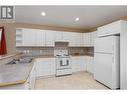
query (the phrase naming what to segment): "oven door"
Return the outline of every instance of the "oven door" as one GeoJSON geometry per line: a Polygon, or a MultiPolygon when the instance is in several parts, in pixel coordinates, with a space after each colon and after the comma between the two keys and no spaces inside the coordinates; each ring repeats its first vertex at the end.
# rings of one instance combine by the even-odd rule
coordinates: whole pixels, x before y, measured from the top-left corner
{"type": "Polygon", "coordinates": [[[69,58],[57,58],[56,61],[56,65],[57,69],[62,69],[71,68],[71,66],[69,58]]]}

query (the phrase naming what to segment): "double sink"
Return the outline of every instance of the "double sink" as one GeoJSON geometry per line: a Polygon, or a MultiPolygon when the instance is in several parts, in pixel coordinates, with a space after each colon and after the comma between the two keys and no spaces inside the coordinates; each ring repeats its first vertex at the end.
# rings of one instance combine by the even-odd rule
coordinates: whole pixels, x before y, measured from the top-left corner
{"type": "Polygon", "coordinates": [[[31,63],[33,60],[33,58],[26,57],[22,57],[24,58],[14,59],[11,61],[6,64],[14,64],[27,63],[31,63]]]}

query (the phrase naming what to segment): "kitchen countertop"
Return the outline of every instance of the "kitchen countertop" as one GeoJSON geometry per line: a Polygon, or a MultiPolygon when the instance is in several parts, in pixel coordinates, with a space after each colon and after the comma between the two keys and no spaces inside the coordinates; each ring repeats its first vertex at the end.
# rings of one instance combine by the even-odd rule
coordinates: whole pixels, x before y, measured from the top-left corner
{"type": "MultiPolygon", "coordinates": [[[[54,56],[50,55],[52,56],[40,56],[34,57],[32,62],[30,63],[24,63],[10,64],[4,64],[0,66],[0,87],[5,86],[18,84],[22,84],[25,83],[31,71],[34,64],[35,59],[38,58],[54,58],[54,56]]],[[[72,57],[75,56],[73,57],[80,56],[92,56],[90,55],[71,55],[72,57]]]]}
{"type": "MultiPolygon", "coordinates": [[[[34,59],[39,58],[55,58],[54,55],[42,55],[34,57],[34,59]]],[[[71,54],[73,55],[69,55],[73,57],[74,55],[74,57],[77,56],[89,56],[93,57],[93,54],[85,54],[79,55],[71,54]]],[[[28,56],[23,56],[26,57],[30,57],[28,56]]]]}
{"type": "Polygon", "coordinates": [[[25,82],[27,79],[33,66],[33,62],[29,63],[24,63],[10,64],[5,64],[0,66],[0,88],[2,86],[6,86],[10,85],[19,84],[25,83],[25,82]]]}
{"type": "Polygon", "coordinates": [[[83,54],[81,55],[71,55],[72,57],[79,56],[89,56],[94,57],[94,54],[83,54]]]}
{"type": "Polygon", "coordinates": [[[14,54],[6,55],[0,55],[0,60],[1,60],[12,57],[16,56],[21,55],[19,52],[18,54],[14,54]]]}
{"type": "Polygon", "coordinates": [[[2,55],[0,56],[0,60],[1,60],[11,57],[15,56],[17,54],[14,54],[10,55],[2,55]]]}
{"type": "Polygon", "coordinates": [[[72,57],[81,56],[88,56],[95,57],[91,54],[87,55],[71,55],[72,57]]]}

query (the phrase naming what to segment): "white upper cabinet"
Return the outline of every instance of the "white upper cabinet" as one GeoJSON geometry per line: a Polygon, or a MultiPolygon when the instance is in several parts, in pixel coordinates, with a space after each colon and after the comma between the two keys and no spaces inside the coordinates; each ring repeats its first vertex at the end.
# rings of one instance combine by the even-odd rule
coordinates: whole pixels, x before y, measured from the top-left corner
{"type": "Polygon", "coordinates": [[[91,33],[84,33],[83,36],[84,46],[87,47],[91,46],[91,33]]]}
{"type": "Polygon", "coordinates": [[[23,41],[22,44],[23,42],[23,46],[45,46],[45,31],[37,29],[22,29],[23,34],[22,32],[23,35],[22,36],[23,40],[22,38],[23,41]]]}
{"type": "Polygon", "coordinates": [[[34,29],[24,29],[22,30],[23,34],[22,32],[23,37],[22,41],[23,40],[22,42],[24,47],[25,46],[35,46],[36,44],[35,45],[36,41],[36,35],[35,37],[36,33],[34,29]]]}
{"type": "Polygon", "coordinates": [[[97,34],[99,37],[104,36],[116,34],[119,34],[121,30],[121,27],[124,21],[123,20],[119,20],[119,21],[114,22],[103,26],[98,28],[97,31],[98,29],[98,33],[97,34]]]}
{"type": "Polygon", "coordinates": [[[83,46],[83,34],[82,33],[70,32],[65,32],[57,31],[55,35],[55,41],[62,41],[69,42],[69,46],[77,46],[75,47],[83,46]]]}
{"type": "Polygon", "coordinates": [[[76,46],[76,37],[75,33],[71,32],[63,32],[63,40],[67,42],[69,42],[69,46],[76,46]]]}
{"type": "Polygon", "coordinates": [[[94,45],[94,41],[97,37],[97,31],[93,31],[95,32],[84,33],[83,36],[84,45],[82,46],[89,47],[93,47],[94,45]]]}
{"type": "Polygon", "coordinates": [[[68,41],[69,42],[69,46],[75,47],[73,46],[78,47],[83,46],[83,34],[81,33],[69,32],[65,32],[64,31],[63,36],[64,41],[68,41]]]}
{"type": "Polygon", "coordinates": [[[75,33],[75,46],[79,47],[82,46],[83,46],[83,34],[81,33],[75,33]]]}
{"type": "Polygon", "coordinates": [[[95,32],[91,32],[91,46],[94,46],[94,42],[97,37],[97,31],[93,31],[95,32]]]}
{"type": "Polygon", "coordinates": [[[55,46],[55,42],[58,41],[69,42],[69,46],[72,47],[79,47],[86,46],[84,47],[93,46],[94,42],[94,40],[96,33],[90,32],[92,33],[84,33],[70,32],[56,31],[48,30],[32,29],[22,28],[18,28],[20,29],[16,29],[16,46],[49,46],[53,47],[55,46]]]}
{"type": "Polygon", "coordinates": [[[55,33],[57,32],[54,31],[46,30],[46,46],[55,46],[55,33]]]}
{"type": "Polygon", "coordinates": [[[71,47],[76,46],[76,33],[72,32],[71,31],[69,42],[69,46],[71,47]]]}
{"type": "Polygon", "coordinates": [[[63,40],[70,43],[72,38],[72,32],[63,32],[63,40]]]}
{"type": "Polygon", "coordinates": [[[60,31],[56,31],[55,34],[55,41],[63,41],[63,32],[60,31]]]}
{"type": "Polygon", "coordinates": [[[23,34],[22,29],[18,28],[16,30],[16,46],[22,46],[23,44],[22,40],[23,38],[23,37],[22,34],[23,36],[22,32],[23,34]]]}
{"type": "Polygon", "coordinates": [[[46,42],[45,41],[46,36],[45,35],[45,31],[43,30],[36,30],[36,35],[35,33],[36,39],[36,43],[35,41],[36,45],[37,46],[45,46],[46,42]]]}

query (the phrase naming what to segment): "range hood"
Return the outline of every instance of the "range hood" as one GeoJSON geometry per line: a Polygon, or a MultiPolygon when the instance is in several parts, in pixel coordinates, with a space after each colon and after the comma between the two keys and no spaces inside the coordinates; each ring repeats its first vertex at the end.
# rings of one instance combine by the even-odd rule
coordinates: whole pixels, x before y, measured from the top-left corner
{"type": "Polygon", "coordinates": [[[69,42],[68,42],[59,41],[55,42],[55,47],[68,47],[69,43],[69,42]]]}

